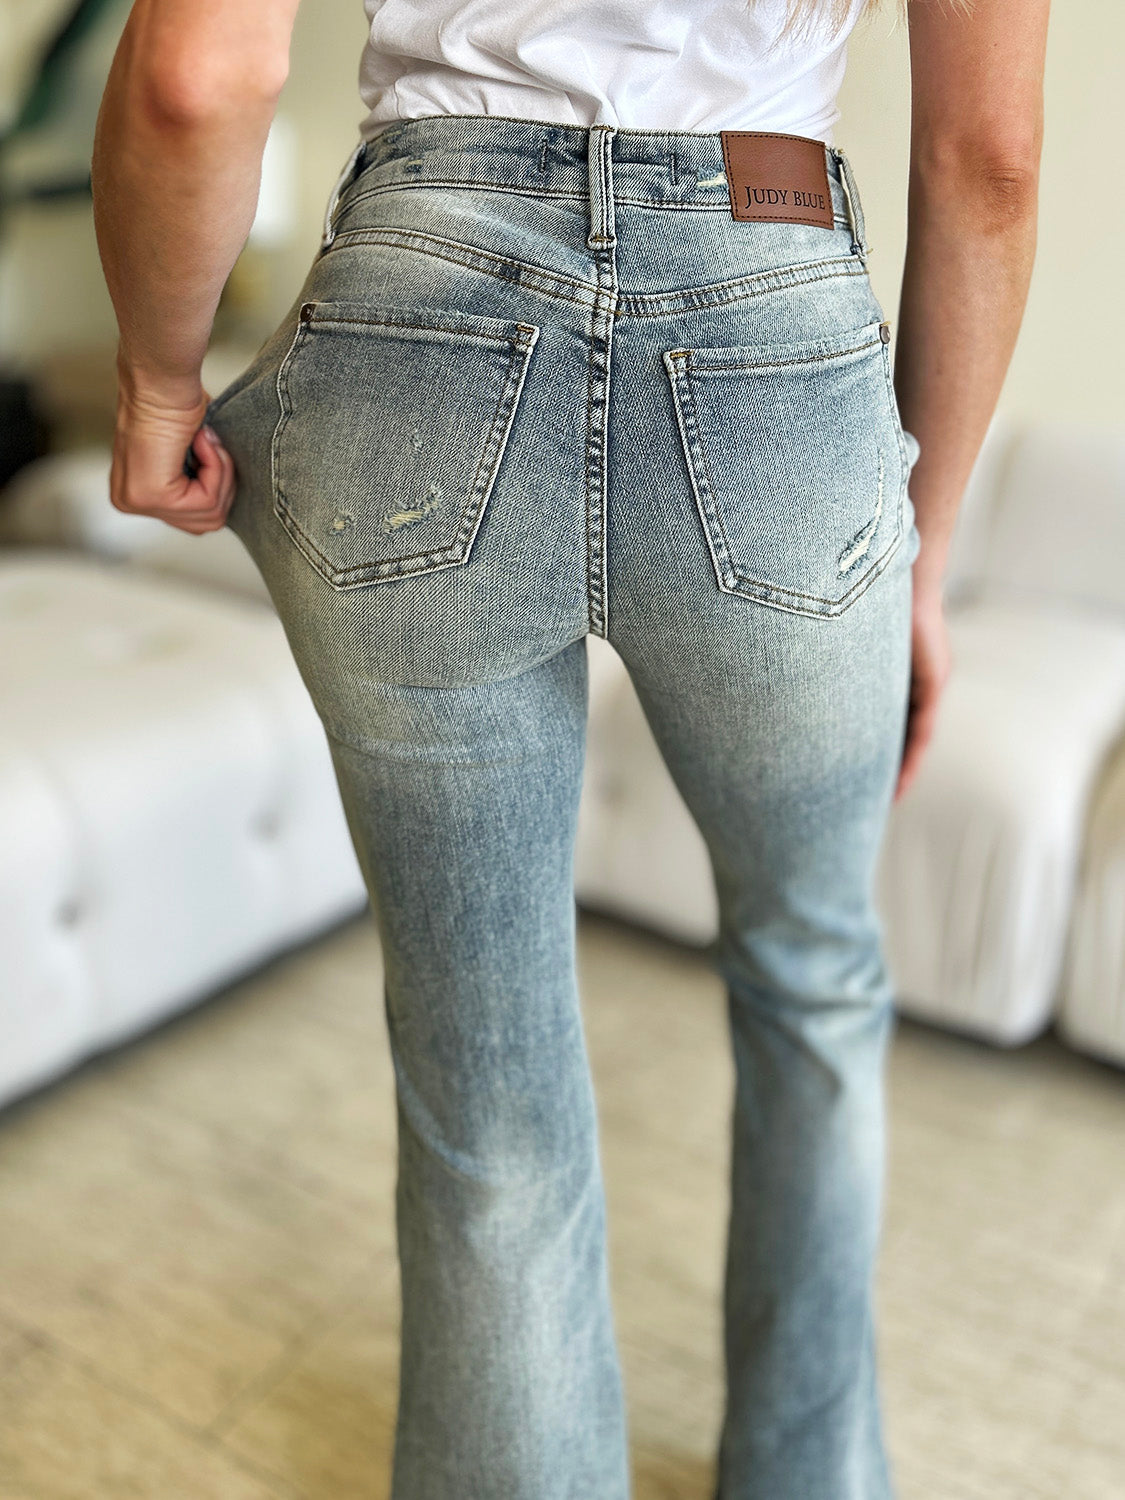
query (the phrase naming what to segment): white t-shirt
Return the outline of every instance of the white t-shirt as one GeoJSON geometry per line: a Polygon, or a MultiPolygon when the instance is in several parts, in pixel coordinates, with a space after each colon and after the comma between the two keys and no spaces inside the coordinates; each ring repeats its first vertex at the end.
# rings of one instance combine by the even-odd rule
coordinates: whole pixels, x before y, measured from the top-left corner
{"type": "Polygon", "coordinates": [[[497,115],[577,125],[612,124],[620,128],[715,132],[726,129],[776,130],[830,141],[839,114],[835,99],[845,70],[847,40],[864,2],[853,0],[844,26],[821,22],[804,34],[780,38],[787,0],[364,0],[371,27],[360,66],[360,93],[369,112],[360,127],[361,136],[372,137],[387,121],[446,114],[497,115]]]}

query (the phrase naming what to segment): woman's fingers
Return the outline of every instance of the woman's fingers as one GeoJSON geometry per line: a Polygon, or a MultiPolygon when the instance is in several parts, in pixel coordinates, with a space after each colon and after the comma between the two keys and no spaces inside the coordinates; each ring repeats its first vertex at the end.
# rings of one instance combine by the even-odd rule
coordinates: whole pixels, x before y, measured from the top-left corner
{"type": "Polygon", "coordinates": [[[912,676],[904,748],[894,800],[901,799],[918,774],[927,748],[934,734],[943,691],[951,669],[951,657],[948,633],[940,597],[928,603],[923,601],[915,611],[912,635],[912,676]]]}
{"type": "Polygon", "coordinates": [[[896,802],[903,796],[915,779],[920,769],[926,749],[932,737],[937,718],[937,699],[919,708],[912,707],[909,715],[905,747],[895,794],[896,802]]]}
{"type": "Polygon", "coordinates": [[[213,430],[198,425],[208,406],[205,397],[195,409],[188,411],[173,409],[154,410],[150,401],[141,412],[135,407],[119,411],[111,479],[111,499],[115,507],[127,513],[146,515],[196,535],[223,527],[234,496],[236,479],[233,460],[213,430]],[[185,473],[185,454],[190,450],[195,474],[185,473]]]}
{"type": "Polygon", "coordinates": [[[193,435],[192,448],[198,466],[195,478],[190,481],[184,497],[185,509],[190,506],[206,514],[225,516],[233,499],[235,483],[235,474],[233,460],[216,432],[204,425],[193,435]]]}

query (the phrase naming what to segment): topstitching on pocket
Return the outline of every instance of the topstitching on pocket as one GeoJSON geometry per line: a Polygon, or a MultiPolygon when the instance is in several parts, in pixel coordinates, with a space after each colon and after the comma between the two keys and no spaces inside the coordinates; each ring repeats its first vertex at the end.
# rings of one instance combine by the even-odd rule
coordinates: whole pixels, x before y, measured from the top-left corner
{"type": "Polygon", "coordinates": [[[275,513],[301,551],[334,588],[344,589],[460,565],[467,562],[496,479],[538,332],[534,326],[450,311],[419,311],[348,301],[306,301],[277,379],[279,414],[271,449],[275,513]]]}
{"type": "Polygon", "coordinates": [[[886,324],[876,322],[820,340],[801,343],[669,351],[664,355],[690,479],[720,588],[775,607],[813,616],[836,616],[850,606],[884,568],[903,536],[907,454],[891,383],[886,324]]]}

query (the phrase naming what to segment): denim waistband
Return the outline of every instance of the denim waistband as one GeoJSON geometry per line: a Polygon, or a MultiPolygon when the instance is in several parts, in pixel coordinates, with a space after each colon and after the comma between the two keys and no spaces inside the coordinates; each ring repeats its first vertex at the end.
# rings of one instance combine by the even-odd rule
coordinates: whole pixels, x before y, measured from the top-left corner
{"type": "MultiPolygon", "coordinates": [[[[616,205],[674,209],[729,210],[722,145],[719,133],[626,129],[608,125],[582,126],[494,116],[444,115],[393,122],[373,137],[361,139],[354,147],[331,192],[325,214],[322,245],[330,246],[342,209],[365,194],[399,186],[470,186],[542,196],[587,198],[590,204],[590,246],[594,250],[613,246],[613,215],[616,205]]],[[[851,226],[854,252],[866,261],[867,248],[862,207],[849,160],[842,148],[824,143],[829,184],[835,206],[851,226]]]]}

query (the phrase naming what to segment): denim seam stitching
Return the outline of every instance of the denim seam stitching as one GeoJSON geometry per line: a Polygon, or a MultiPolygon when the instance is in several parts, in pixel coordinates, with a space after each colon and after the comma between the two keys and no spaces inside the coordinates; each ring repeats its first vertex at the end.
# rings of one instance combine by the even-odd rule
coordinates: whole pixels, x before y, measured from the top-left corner
{"type": "Polygon", "coordinates": [[[894,388],[890,359],[889,344],[883,344],[883,366],[897,442],[904,471],[909,471],[909,457],[903,432],[896,394],[894,388]]]}
{"type": "MultiPolygon", "coordinates": [[[[396,328],[456,336],[467,341],[504,346],[510,345],[522,350],[528,340],[513,335],[495,334],[458,327],[451,324],[443,326],[425,320],[436,316],[431,313],[416,319],[367,318],[350,315],[346,316],[333,316],[330,312],[318,317],[315,312],[306,319],[307,323],[324,325],[396,328]]],[[[537,332],[533,325],[518,323],[512,325],[525,335],[537,332]]],[[[321,303],[313,306],[323,306],[331,304],[321,303]]]]}
{"type": "Polygon", "coordinates": [[[587,361],[588,395],[586,455],[587,609],[592,625],[601,624],[603,635],[607,627],[607,605],[604,576],[596,598],[592,581],[598,564],[592,520],[595,509],[600,512],[600,529],[602,537],[602,569],[605,569],[605,540],[608,500],[605,469],[607,432],[603,420],[600,449],[597,441],[598,425],[595,379],[596,344],[601,323],[605,324],[606,360],[606,410],[608,410],[611,342],[616,310],[616,293],[611,281],[610,287],[600,287],[591,312],[589,357],[587,361]]]}
{"type": "Polygon", "coordinates": [[[900,456],[902,480],[900,484],[896,524],[896,535],[902,535],[905,508],[905,499],[911,472],[911,468],[895,391],[891,367],[889,343],[884,343],[882,352],[884,375],[888,392],[893,427],[900,456]]]}
{"type": "MultiPolygon", "coordinates": [[[[648,317],[725,305],[794,286],[811,284],[821,280],[866,275],[864,268],[847,256],[772,269],[734,280],[671,292],[626,294],[619,301],[615,318],[648,317]],[[806,268],[840,267],[814,275],[803,274],[806,268]]],[[[566,278],[531,263],[499,257],[477,247],[416,232],[388,229],[358,229],[338,234],[333,248],[344,248],[349,244],[384,243],[474,269],[512,285],[514,279],[495,268],[510,265],[519,268],[521,288],[579,306],[592,307],[597,299],[597,289],[592,284],[566,278]],[[580,296],[568,295],[564,288],[584,294],[580,296]],[[432,248],[433,243],[442,245],[442,250],[432,248]]]]}
{"type": "Polygon", "coordinates": [[[822,280],[865,275],[863,268],[847,259],[818,261],[756,273],[750,277],[677,292],[629,294],[621,299],[620,317],[638,317],[659,316],[680,311],[724,305],[756,296],[822,280]],[[812,275],[800,274],[805,266],[818,267],[838,264],[840,269],[812,275]]]}
{"type": "Polygon", "coordinates": [[[460,188],[493,191],[536,198],[555,198],[588,202],[588,195],[580,191],[562,191],[526,185],[516,185],[487,181],[432,178],[424,181],[415,179],[399,180],[368,189],[357,195],[346,204],[345,213],[371,198],[394,191],[434,188],[460,188]]]}
{"type": "Polygon", "coordinates": [[[706,363],[699,365],[694,362],[694,351],[680,350],[672,352],[683,357],[685,368],[695,375],[720,374],[738,370],[769,370],[809,364],[822,364],[873,348],[882,342],[876,337],[865,343],[841,349],[834,347],[827,348],[823,353],[807,355],[790,359],[755,361],[731,361],[727,363],[706,363]]]}
{"type": "Polygon", "coordinates": [[[568,278],[530,263],[494,255],[477,247],[413,231],[371,228],[347,231],[337,236],[334,246],[341,247],[351,243],[385,243],[470,267],[509,283],[514,279],[495,267],[508,266],[517,268],[521,272],[520,285],[566,301],[589,305],[596,297],[596,288],[590,283],[568,278]],[[563,288],[588,293],[588,298],[568,296],[563,288]],[[558,286],[533,286],[536,277],[545,283],[554,282],[558,286]],[[430,248],[435,244],[443,246],[441,250],[430,248]],[[426,244],[417,244],[415,240],[425,240],[426,244]]]}
{"type": "Polygon", "coordinates": [[[278,402],[279,413],[271,439],[270,455],[271,469],[271,489],[275,504],[279,486],[279,455],[280,441],[289,418],[287,406],[289,370],[296,351],[307,330],[306,323],[299,319],[290,344],[278,368],[274,384],[278,402]]]}

